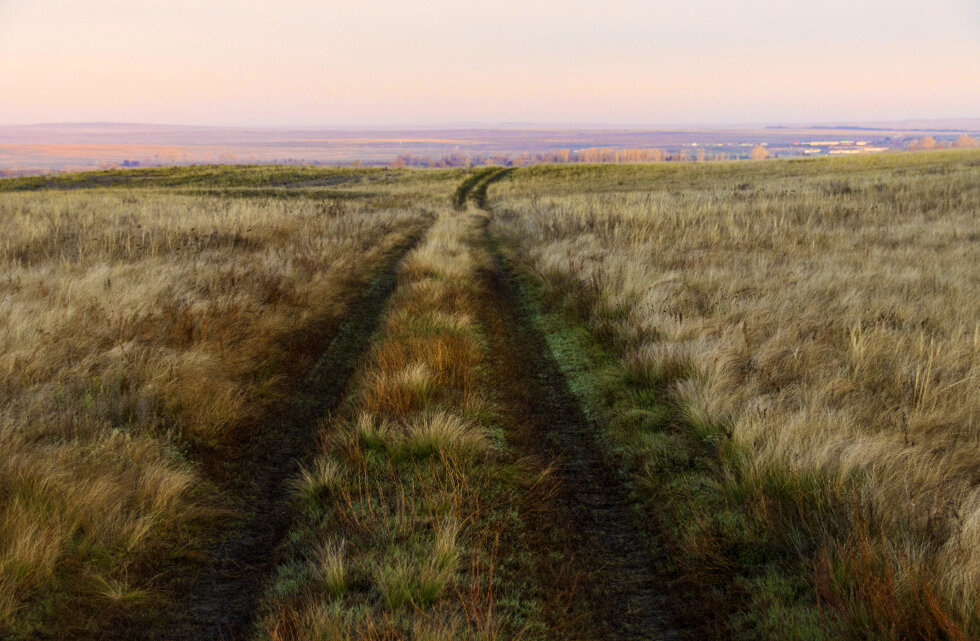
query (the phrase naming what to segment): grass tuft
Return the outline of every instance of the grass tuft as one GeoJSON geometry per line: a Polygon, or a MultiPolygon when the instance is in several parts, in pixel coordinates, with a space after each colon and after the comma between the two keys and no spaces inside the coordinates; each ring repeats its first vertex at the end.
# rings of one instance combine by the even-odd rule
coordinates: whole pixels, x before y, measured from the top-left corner
{"type": "Polygon", "coordinates": [[[327,594],[335,599],[341,598],[346,592],[348,585],[348,573],[346,565],[345,554],[346,540],[338,543],[326,543],[320,547],[317,554],[316,563],[327,594]]]}
{"type": "Polygon", "coordinates": [[[454,459],[464,459],[488,452],[490,444],[486,434],[471,422],[447,412],[441,411],[433,414],[417,416],[410,420],[406,427],[405,445],[412,456],[416,458],[422,458],[435,454],[454,459]]]}
{"type": "Polygon", "coordinates": [[[344,473],[340,466],[333,460],[318,458],[309,466],[302,467],[295,481],[296,490],[301,497],[307,500],[312,500],[324,493],[329,493],[342,486],[344,479],[344,473]]]}

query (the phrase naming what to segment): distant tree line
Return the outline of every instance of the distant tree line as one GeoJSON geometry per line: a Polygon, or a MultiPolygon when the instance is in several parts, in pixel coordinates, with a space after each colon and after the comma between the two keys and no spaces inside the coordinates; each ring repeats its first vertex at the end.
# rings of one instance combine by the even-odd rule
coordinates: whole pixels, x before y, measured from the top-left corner
{"type": "MultiPolygon", "coordinates": [[[[452,154],[437,158],[407,154],[400,155],[389,165],[393,167],[467,167],[487,165],[514,166],[523,166],[541,163],[629,163],[691,161],[717,161],[737,159],[738,156],[723,152],[712,152],[704,148],[676,151],[666,151],[656,148],[637,148],[617,149],[605,147],[594,147],[576,150],[562,149],[540,153],[526,152],[514,155],[480,155],[452,154]]],[[[766,148],[760,145],[752,150],[749,156],[754,159],[765,158],[768,154],[766,148]]]]}
{"type": "Polygon", "coordinates": [[[962,134],[955,139],[951,140],[937,140],[932,136],[924,136],[911,141],[906,145],[906,149],[913,150],[946,149],[953,148],[975,148],[980,147],[980,142],[975,138],[966,134],[962,134]]]}

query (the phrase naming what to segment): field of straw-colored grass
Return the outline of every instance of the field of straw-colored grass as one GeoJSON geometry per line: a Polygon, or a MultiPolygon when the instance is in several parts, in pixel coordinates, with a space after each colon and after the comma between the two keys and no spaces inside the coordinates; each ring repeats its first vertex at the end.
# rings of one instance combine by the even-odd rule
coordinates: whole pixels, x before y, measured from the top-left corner
{"type": "Polygon", "coordinates": [[[430,215],[425,207],[406,201],[381,205],[372,200],[281,199],[198,197],[154,192],[106,191],[0,193],[0,464],[0,636],[87,630],[110,624],[118,611],[151,610],[161,595],[152,577],[185,548],[200,523],[213,517],[213,490],[201,479],[199,453],[217,447],[289,393],[282,377],[295,365],[318,356],[303,353],[303,336],[310,328],[339,322],[349,301],[383,263],[392,248],[420,229],[430,215]]]}
{"type": "Polygon", "coordinates": [[[741,589],[765,629],[787,637],[966,638],[980,634],[980,153],[965,152],[806,162],[641,167],[535,168],[520,171],[491,189],[494,226],[512,260],[530,273],[549,306],[569,312],[620,358],[622,371],[660,387],[674,417],[669,426],[622,436],[642,485],[674,519],[674,544],[685,570],[707,583],[725,573],[744,574],[741,589]],[[804,587],[779,582],[790,566],[806,578],[804,587]],[[819,618],[791,612],[794,603],[821,609],[819,618]],[[695,464],[707,447],[715,462],[707,468],[695,464]]]}

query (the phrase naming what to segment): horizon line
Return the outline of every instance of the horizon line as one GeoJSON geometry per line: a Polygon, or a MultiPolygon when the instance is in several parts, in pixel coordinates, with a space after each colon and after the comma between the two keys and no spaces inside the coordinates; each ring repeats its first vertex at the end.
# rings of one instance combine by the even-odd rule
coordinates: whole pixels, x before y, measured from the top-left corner
{"type": "Polygon", "coordinates": [[[817,128],[855,129],[878,125],[883,129],[896,129],[885,125],[920,125],[919,130],[954,130],[947,124],[960,122],[972,128],[980,128],[980,115],[955,117],[916,117],[892,119],[860,120],[759,121],[753,122],[738,121],[660,122],[524,121],[450,121],[438,123],[272,124],[209,124],[100,120],[0,123],[0,128],[56,127],[76,126],[115,126],[205,129],[294,131],[301,130],[335,130],[386,131],[428,129],[534,129],[557,130],[573,128],[616,129],[625,130],[687,129],[704,130],[770,128],[804,129],[817,128]],[[947,126],[934,128],[920,128],[930,123],[937,125],[944,122],[947,126]]]}

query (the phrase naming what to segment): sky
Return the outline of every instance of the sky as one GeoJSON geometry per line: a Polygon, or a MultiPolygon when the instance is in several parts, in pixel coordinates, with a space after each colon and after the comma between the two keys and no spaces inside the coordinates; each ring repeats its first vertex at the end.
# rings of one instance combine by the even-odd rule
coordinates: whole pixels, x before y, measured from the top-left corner
{"type": "Polygon", "coordinates": [[[724,124],[824,122],[980,117],[980,0],[603,0],[599,1],[551,0],[364,0],[352,1],[185,0],[0,0],[0,125],[57,122],[129,122],[243,126],[391,126],[465,123],[724,124]]]}

